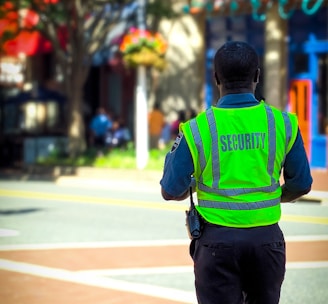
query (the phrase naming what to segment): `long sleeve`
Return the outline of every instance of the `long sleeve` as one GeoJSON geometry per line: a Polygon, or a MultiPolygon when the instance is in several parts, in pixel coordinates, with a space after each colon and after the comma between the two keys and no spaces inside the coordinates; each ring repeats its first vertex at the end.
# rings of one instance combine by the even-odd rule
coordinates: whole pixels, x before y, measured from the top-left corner
{"type": "Polygon", "coordinates": [[[185,139],[181,133],[178,137],[171,150],[166,156],[164,165],[164,169],[162,178],[160,182],[162,189],[162,195],[164,199],[169,200],[181,200],[187,197],[189,187],[191,183],[191,177],[194,171],[194,167],[191,154],[189,148],[185,139]]]}
{"type": "Polygon", "coordinates": [[[293,146],[289,153],[287,154],[283,170],[283,175],[285,183],[282,187],[282,193],[281,202],[290,202],[295,200],[303,195],[308,193],[311,189],[312,182],[312,178],[310,168],[300,131],[298,131],[297,137],[293,146]]]}

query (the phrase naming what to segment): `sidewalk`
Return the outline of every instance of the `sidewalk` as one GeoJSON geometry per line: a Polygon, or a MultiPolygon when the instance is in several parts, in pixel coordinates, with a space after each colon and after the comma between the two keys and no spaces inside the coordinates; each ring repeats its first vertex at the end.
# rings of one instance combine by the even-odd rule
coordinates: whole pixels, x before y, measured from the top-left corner
{"type": "Polygon", "coordinates": [[[313,182],[312,189],[318,191],[328,191],[328,168],[324,169],[312,169],[311,172],[313,178],[313,182]]]}
{"type": "Polygon", "coordinates": [[[69,185],[74,186],[74,185],[90,187],[126,190],[130,189],[137,190],[147,190],[147,191],[160,193],[160,185],[159,183],[163,173],[159,171],[124,169],[112,169],[90,168],[79,168],[74,176],[59,176],[56,181],[57,184],[62,185],[69,185]]]}
{"type": "MultiPolygon", "coordinates": [[[[153,170],[121,169],[113,169],[86,167],[72,168],[74,167],[43,167],[34,166],[23,170],[5,169],[0,169],[0,179],[5,180],[46,180],[53,181],[60,185],[70,186],[87,187],[114,189],[131,189],[136,190],[140,189],[159,193],[160,189],[159,182],[162,176],[162,172],[153,170]]],[[[314,180],[311,192],[303,197],[301,200],[328,205],[328,170],[312,170],[313,181],[314,180]]]]}

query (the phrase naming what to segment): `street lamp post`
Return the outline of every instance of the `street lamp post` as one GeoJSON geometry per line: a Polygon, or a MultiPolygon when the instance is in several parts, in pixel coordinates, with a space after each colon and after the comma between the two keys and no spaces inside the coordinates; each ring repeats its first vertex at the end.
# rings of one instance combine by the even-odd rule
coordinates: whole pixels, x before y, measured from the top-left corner
{"type": "MultiPolygon", "coordinates": [[[[135,107],[136,139],[136,164],[138,169],[144,169],[147,165],[149,156],[148,145],[148,118],[147,95],[147,91],[146,68],[144,65],[139,65],[137,68],[137,80],[135,102],[135,107]]],[[[137,15],[138,27],[141,31],[146,29],[145,14],[145,10],[146,0],[138,0],[138,8],[137,15]]]]}

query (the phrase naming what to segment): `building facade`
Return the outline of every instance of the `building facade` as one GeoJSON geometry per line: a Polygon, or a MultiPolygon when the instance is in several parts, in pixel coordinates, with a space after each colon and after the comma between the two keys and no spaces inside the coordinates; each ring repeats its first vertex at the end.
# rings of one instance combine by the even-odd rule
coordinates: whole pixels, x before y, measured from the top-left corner
{"type": "Polygon", "coordinates": [[[269,51],[266,41],[266,25],[264,21],[255,20],[252,15],[244,15],[224,17],[212,17],[206,20],[206,70],[205,101],[207,107],[216,102],[218,97],[213,78],[212,61],[216,49],[225,42],[231,40],[239,40],[246,41],[253,45],[259,53],[261,61],[261,80],[256,92],[257,98],[265,98],[267,102],[274,105],[279,104],[284,108],[297,114],[300,128],[310,163],[311,168],[328,168],[328,151],[327,147],[328,127],[328,13],[328,7],[323,7],[314,14],[306,14],[300,10],[296,10],[290,18],[286,21],[287,25],[286,34],[284,38],[286,43],[286,53],[280,53],[280,57],[286,55],[286,81],[283,85],[286,89],[287,94],[286,103],[266,99],[267,93],[264,86],[268,73],[264,56],[269,51]]]}

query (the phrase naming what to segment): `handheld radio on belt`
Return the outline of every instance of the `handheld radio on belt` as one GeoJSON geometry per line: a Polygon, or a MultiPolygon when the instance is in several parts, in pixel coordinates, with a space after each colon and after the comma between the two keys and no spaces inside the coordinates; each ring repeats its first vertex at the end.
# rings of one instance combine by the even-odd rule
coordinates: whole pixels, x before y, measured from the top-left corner
{"type": "Polygon", "coordinates": [[[186,210],[186,225],[189,237],[191,240],[196,239],[198,239],[201,235],[201,225],[200,216],[197,211],[194,204],[192,193],[192,187],[190,187],[190,206],[189,210],[186,210]]]}

